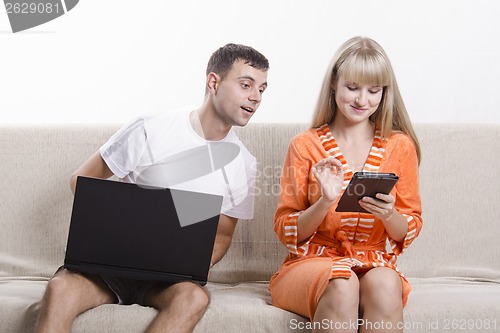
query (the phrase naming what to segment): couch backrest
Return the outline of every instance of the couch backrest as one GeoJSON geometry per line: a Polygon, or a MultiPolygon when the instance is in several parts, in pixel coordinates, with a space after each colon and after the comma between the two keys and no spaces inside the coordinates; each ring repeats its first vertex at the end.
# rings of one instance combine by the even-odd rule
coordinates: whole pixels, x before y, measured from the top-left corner
{"type": "Polygon", "coordinates": [[[405,274],[411,277],[460,277],[480,280],[485,279],[500,282],[500,246],[498,242],[500,235],[500,151],[498,143],[500,139],[500,124],[416,124],[416,130],[422,147],[423,157],[420,168],[420,181],[423,210],[424,227],[421,234],[400,258],[399,265],[405,274]]]}
{"type": "Polygon", "coordinates": [[[69,188],[69,178],[75,169],[95,152],[118,128],[118,126],[83,126],[67,126],[1,127],[0,132],[0,170],[1,174],[0,213],[0,276],[51,276],[57,268],[63,263],[64,253],[68,232],[73,197],[69,188]]]}
{"type": "MultiPolygon", "coordinates": [[[[424,228],[420,236],[400,258],[400,268],[409,277],[456,276],[500,281],[500,256],[496,242],[500,234],[500,152],[496,143],[500,141],[500,125],[417,124],[416,128],[422,146],[423,158],[420,170],[421,188],[424,213],[424,228]]],[[[62,264],[71,211],[72,197],[69,188],[69,178],[72,172],[117,130],[119,126],[66,126],[0,127],[0,170],[1,174],[0,211],[0,277],[19,276],[51,276],[55,269],[62,264]]],[[[273,233],[273,218],[278,196],[281,167],[289,142],[294,135],[307,128],[306,124],[251,123],[247,127],[237,130],[239,136],[259,161],[255,218],[250,221],[240,221],[228,254],[211,272],[210,280],[221,282],[236,282],[246,280],[267,280],[280,266],[286,254],[286,250],[273,233]]]]}
{"type": "Polygon", "coordinates": [[[258,161],[256,188],[257,195],[254,215],[254,219],[247,221],[243,220],[239,222],[233,238],[233,242],[227,254],[220,263],[213,267],[210,274],[210,278],[215,281],[228,282],[246,280],[269,280],[270,276],[278,270],[287,254],[287,250],[277,237],[273,230],[273,221],[280,190],[279,186],[282,166],[290,140],[296,135],[307,128],[307,124],[281,124],[251,123],[243,128],[236,128],[237,134],[258,161]]]}
{"type": "MultiPolygon", "coordinates": [[[[500,154],[500,125],[458,124],[415,124],[423,155],[420,167],[420,187],[422,199],[424,226],[420,235],[398,260],[400,269],[409,277],[457,277],[494,280],[500,282],[500,245],[496,244],[500,236],[500,154]]],[[[257,184],[258,197],[254,220],[240,223],[234,238],[232,248],[220,264],[213,268],[212,279],[228,282],[247,279],[266,280],[279,268],[286,254],[285,248],[273,233],[273,219],[279,192],[279,179],[283,160],[290,140],[298,133],[307,128],[307,124],[250,124],[238,131],[240,138],[254,154],[259,162],[259,176],[257,184]]]]}

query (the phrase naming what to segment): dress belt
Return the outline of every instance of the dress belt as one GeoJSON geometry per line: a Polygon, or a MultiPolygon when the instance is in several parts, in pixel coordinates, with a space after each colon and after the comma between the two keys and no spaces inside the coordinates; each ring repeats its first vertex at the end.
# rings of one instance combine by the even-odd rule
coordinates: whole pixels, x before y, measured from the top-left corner
{"type": "Polygon", "coordinates": [[[321,245],[335,249],[340,255],[344,256],[349,255],[349,257],[355,257],[354,252],[356,250],[383,251],[385,251],[386,245],[385,239],[379,242],[374,244],[359,244],[353,245],[348,239],[346,232],[340,229],[336,234],[335,240],[333,240],[324,236],[318,233],[311,242],[321,245]]]}

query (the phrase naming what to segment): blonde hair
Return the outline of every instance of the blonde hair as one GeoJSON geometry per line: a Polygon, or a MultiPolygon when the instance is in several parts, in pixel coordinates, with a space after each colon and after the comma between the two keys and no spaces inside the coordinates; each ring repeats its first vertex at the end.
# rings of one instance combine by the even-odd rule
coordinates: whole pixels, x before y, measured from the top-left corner
{"type": "Polygon", "coordinates": [[[383,48],[372,39],[364,37],[354,37],[345,42],[337,51],[329,64],[322,86],[313,117],[312,126],[314,128],[333,122],[337,111],[332,85],[340,78],[353,82],[383,87],[383,93],[379,108],[369,119],[381,130],[382,137],[387,138],[395,131],[400,131],[408,135],[414,142],[419,162],[421,158],[420,146],[399,90],[392,66],[383,48]]]}

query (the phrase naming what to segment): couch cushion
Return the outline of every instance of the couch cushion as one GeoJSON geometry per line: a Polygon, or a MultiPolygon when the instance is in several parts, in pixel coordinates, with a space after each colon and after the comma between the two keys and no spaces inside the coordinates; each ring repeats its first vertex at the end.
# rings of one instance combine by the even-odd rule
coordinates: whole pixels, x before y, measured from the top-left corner
{"type": "Polygon", "coordinates": [[[445,278],[417,278],[409,280],[413,287],[405,311],[405,333],[440,332],[498,332],[500,328],[500,284],[471,279],[445,278]]]}
{"type": "MultiPolygon", "coordinates": [[[[404,312],[405,322],[405,333],[437,332],[441,331],[492,332],[500,330],[500,284],[454,279],[435,278],[431,279],[411,279],[413,289],[404,312]]],[[[235,332],[235,328],[240,332],[309,332],[306,318],[281,310],[270,305],[271,300],[266,283],[256,283],[224,284],[208,283],[207,287],[211,296],[209,307],[203,318],[196,327],[195,332],[235,332]]],[[[10,279],[1,279],[0,284],[0,333],[22,333],[32,331],[39,309],[39,303],[46,284],[46,280],[10,279]]],[[[73,327],[73,333],[88,332],[143,332],[157,313],[154,309],[137,305],[124,306],[120,305],[104,305],[84,313],[75,320],[73,327]]],[[[374,326],[380,323],[365,323],[374,326]]]]}
{"type": "MultiPolygon", "coordinates": [[[[267,283],[245,283],[228,285],[209,283],[207,287],[211,297],[209,308],[197,326],[194,332],[234,332],[236,327],[241,332],[278,332],[284,329],[286,331],[291,320],[302,323],[308,321],[304,318],[285,311],[270,305],[270,296],[267,290],[267,283]]],[[[46,284],[46,280],[30,281],[26,280],[2,279],[0,283],[0,333],[23,333],[32,331],[40,306],[39,301],[42,297],[46,284]]],[[[76,333],[85,332],[143,332],[156,314],[156,309],[134,305],[104,305],[81,314],[74,322],[72,332],[76,333]]]]}

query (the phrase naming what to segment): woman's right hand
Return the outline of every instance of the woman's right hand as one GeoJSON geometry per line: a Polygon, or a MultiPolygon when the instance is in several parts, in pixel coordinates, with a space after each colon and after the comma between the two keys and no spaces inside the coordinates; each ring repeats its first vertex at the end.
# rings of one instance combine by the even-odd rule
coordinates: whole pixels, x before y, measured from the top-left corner
{"type": "Polygon", "coordinates": [[[337,159],[333,157],[328,157],[321,160],[311,169],[314,175],[318,181],[321,187],[322,195],[323,199],[333,203],[337,199],[341,192],[344,179],[344,174],[341,162],[337,159]]]}
{"type": "Polygon", "coordinates": [[[329,157],[319,161],[318,163],[311,168],[311,170],[319,183],[321,190],[322,197],[298,216],[297,225],[297,238],[298,244],[311,236],[317,230],[342,191],[342,187],[344,179],[343,169],[340,161],[333,157],[329,157]]]}

